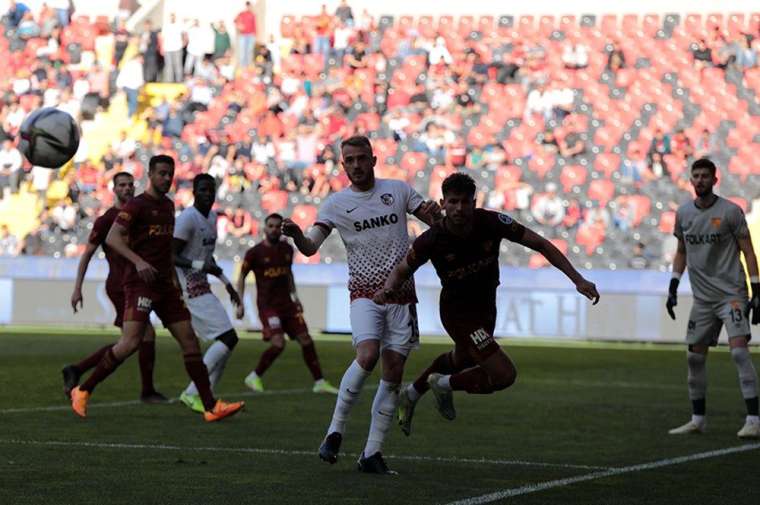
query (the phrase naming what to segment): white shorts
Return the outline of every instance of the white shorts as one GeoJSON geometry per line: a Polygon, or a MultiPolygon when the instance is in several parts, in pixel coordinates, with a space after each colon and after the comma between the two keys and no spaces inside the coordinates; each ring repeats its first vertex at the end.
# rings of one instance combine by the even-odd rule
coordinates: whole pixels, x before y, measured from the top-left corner
{"type": "Polygon", "coordinates": [[[402,305],[396,304],[379,305],[366,298],[359,298],[352,301],[350,305],[350,318],[352,330],[352,343],[355,348],[360,342],[368,340],[379,340],[381,351],[389,349],[406,356],[420,345],[415,303],[402,305]]]}
{"type": "Polygon", "coordinates": [[[719,302],[709,302],[694,300],[689,317],[686,340],[688,344],[705,344],[711,346],[717,345],[721,327],[725,326],[728,337],[750,336],[750,327],[749,322],[744,313],[748,302],[747,298],[742,296],[727,298],[719,302]]]}
{"type": "Polygon", "coordinates": [[[226,311],[218,298],[213,293],[208,293],[192,298],[185,298],[185,302],[191,315],[191,323],[194,330],[198,337],[207,342],[212,341],[219,336],[233,329],[232,323],[226,311]]]}

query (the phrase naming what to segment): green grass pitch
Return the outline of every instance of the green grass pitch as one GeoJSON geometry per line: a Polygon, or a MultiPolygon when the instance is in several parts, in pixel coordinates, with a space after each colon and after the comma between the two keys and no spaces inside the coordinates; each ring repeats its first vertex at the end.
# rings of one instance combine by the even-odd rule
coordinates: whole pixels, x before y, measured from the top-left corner
{"type": "MultiPolygon", "coordinates": [[[[741,442],[736,436],[745,414],[733,363],[723,348],[712,353],[708,361],[708,433],[684,438],[668,436],[667,430],[689,419],[684,349],[677,347],[526,346],[507,342],[506,348],[519,367],[518,382],[510,389],[490,396],[455,395],[458,417],[453,423],[439,417],[428,394],[417,407],[412,437],[406,438],[395,425],[384,448],[389,465],[400,473],[395,477],[358,474],[355,461],[365,442],[378,371],[373,374],[349,423],[339,463],[329,466],[315,455],[333,410],[334,397],[310,393],[311,380],[297,345],[292,342],[264,378],[267,395],[246,394],[243,380],[266,345],[256,338],[242,340],[231,357],[218,392],[225,399],[246,399],[246,411],[236,417],[210,425],[178,403],[153,407],[134,402],[140,390],[136,358],[131,359],[95,391],[87,420],[75,418],[62,394],[60,368],[115,338],[110,332],[81,335],[45,331],[16,333],[0,329],[0,504],[8,504],[340,504],[557,503],[570,504],[760,504],[760,443],[741,442]]],[[[170,338],[158,338],[156,382],[160,391],[175,398],[187,382],[177,345],[170,338]]],[[[317,349],[327,378],[336,384],[353,355],[348,341],[317,340],[317,349]]],[[[406,379],[410,379],[450,344],[426,343],[408,360],[406,379]]]]}

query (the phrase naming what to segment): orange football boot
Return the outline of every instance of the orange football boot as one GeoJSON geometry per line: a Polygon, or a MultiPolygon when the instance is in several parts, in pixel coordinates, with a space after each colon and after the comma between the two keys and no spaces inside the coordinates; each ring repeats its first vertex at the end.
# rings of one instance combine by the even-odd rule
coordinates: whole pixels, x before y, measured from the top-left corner
{"type": "Polygon", "coordinates": [[[218,399],[216,404],[212,410],[204,412],[204,418],[206,422],[214,422],[233,415],[243,409],[245,404],[244,401],[227,403],[218,399]]]}
{"type": "Polygon", "coordinates": [[[71,390],[70,396],[71,398],[71,403],[73,411],[79,416],[83,418],[87,417],[87,404],[90,396],[89,392],[80,390],[79,385],[71,390]]]}

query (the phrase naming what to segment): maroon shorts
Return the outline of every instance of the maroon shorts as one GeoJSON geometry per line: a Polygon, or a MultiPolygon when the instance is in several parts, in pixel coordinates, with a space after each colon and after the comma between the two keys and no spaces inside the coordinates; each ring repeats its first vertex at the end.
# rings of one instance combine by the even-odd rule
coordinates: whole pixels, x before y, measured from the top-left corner
{"type": "Polygon", "coordinates": [[[125,303],[125,298],[124,289],[106,285],[106,293],[113,305],[116,313],[115,321],[113,322],[114,326],[121,328],[123,326],[125,303]]]}
{"type": "Polygon", "coordinates": [[[180,288],[170,281],[159,280],[149,287],[142,283],[131,283],[126,285],[124,291],[125,302],[124,321],[147,322],[153,310],[165,326],[182,321],[189,321],[191,316],[184,302],[180,288]]]}
{"type": "Polygon", "coordinates": [[[454,341],[458,352],[465,353],[477,364],[499,351],[499,347],[493,336],[496,318],[496,309],[487,305],[482,308],[465,308],[453,305],[441,305],[440,315],[444,328],[454,341]]]}
{"type": "Polygon", "coordinates": [[[292,340],[308,334],[308,328],[304,319],[302,309],[295,305],[293,308],[283,309],[259,308],[259,315],[262,325],[263,340],[268,341],[275,335],[287,334],[292,340]]]}

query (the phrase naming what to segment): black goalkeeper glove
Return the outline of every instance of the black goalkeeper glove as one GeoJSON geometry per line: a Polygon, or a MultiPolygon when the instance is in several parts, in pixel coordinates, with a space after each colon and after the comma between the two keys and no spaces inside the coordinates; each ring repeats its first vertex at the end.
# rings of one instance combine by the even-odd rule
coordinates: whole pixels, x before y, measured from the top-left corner
{"type": "Polygon", "coordinates": [[[670,317],[674,320],[676,320],[676,316],[673,309],[677,304],[677,292],[678,286],[680,282],[678,278],[672,278],[670,282],[669,288],[669,292],[666,304],[667,311],[670,317]]]}
{"type": "Polygon", "coordinates": [[[752,297],[749,302],[746,309],[745,316],[750,320],[752,325],[756,325],[760,324],[760,283],[751,283],[752,297]],[[749,318],[751,313],[751,319],[749,318]]]}

